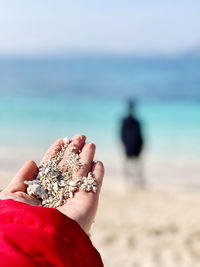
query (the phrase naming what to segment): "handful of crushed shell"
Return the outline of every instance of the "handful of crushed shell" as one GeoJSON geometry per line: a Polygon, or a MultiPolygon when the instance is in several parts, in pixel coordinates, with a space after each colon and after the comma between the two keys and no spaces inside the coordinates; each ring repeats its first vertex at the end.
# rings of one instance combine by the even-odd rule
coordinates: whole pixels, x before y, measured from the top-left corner
{"type": "Polygon", "coordinates": [[[69,198],[73,198],[74,194],[77,190],[83,190],[88,192],[92,192],[96,193],[97,189],[97,183],[93,176],[91,172],[89,172],[87,177],[83,177],[74,179],[73,175],[82,165],[79,160],[80,159],[79,155],[77,151],[77,147],[71,142],[67,141],[62,147],[62,148],[57,154],[57,155],[40,166],[38,174],[35,180],[23,182],[28,185],[27,190],[28,195],[32,196],[42,201],[42,206],[53,208],[58,207],[64,204],[65,200],[69,198]],[[58,165],[62,158],[67,147],[68,147],[68,158],[65,165],[65,169],[60,169],[58,165]]]}

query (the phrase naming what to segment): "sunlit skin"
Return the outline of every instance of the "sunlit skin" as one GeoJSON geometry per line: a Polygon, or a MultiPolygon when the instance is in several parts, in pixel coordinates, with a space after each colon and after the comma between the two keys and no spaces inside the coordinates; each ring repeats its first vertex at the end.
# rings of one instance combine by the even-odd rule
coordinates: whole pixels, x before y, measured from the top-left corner
{"type": "MultiPolygon", "coordinates": [[[[87,192],[81,190],[75,193],[73,199],[67,199],[63,206],[57,208],[60,212],[69,217],[77,222],[86,233],[88,233],[94,220],[96,213],[98,204],[99,196],[104,174],[104,167],[102,162],[95,162],[93,161],[95,153],[95,145],[90,143],[86,143],[86,137],[83,135],[76,135],[71,139],[76,146],[80,149],[80,162],[85,164],[73,175],[77,178],[81,176],[86,176],[91,171],[96,180],[98,184],[98,188],[97,193],[87,192]]],[[[36,178],[38,171],[38,167],[34,161],[27,161],[17,173],[10,183],[0,194],[0,199],[12,199],[18,201],[23,202],[27,204],[36,206],[41,205],[40,201],[26,194],[27,185],[23,184],[25,180],[32,180],[36,178]]],[[[63,144],[63,139],[59,139],[53,143],[45,154],[41,162],[43,163],[54,156],[61,148],[63,144]]],[[[66,151],[63,157],[63,159],[59,164],[60,168],[64,167],[66,160],[68,156],[66,151]]]]}

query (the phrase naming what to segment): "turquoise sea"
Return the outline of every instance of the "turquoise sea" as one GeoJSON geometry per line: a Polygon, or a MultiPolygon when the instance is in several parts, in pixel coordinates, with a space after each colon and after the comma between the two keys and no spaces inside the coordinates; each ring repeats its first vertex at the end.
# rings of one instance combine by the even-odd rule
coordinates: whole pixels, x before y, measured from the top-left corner
{"type": "Polygon", "coordinates": [[[119,133],[121,119],[126,113],[126,100],[132,98],[137,100],[136,115],[141,120],[145,139],[145,146],[144,155],[151,164],[156,164],[167,161],[178,166],[194,166],[198,171],[200,152],[200,59],[184,57],[174,58],[143,58],[108,56],[88,56],[84,55],[59,58],[30,58],[0,59],[0,162],[1,170],[6,171],[11,169],[15,170],[24,160],[32,158],[38,161],[50,143],[59,137],[72,136],[77,133],[83,133],[88,136],[88,140],[97,144],[97,157],[107,161],[117,157],[121,158],[122,154],[119,133]]]}

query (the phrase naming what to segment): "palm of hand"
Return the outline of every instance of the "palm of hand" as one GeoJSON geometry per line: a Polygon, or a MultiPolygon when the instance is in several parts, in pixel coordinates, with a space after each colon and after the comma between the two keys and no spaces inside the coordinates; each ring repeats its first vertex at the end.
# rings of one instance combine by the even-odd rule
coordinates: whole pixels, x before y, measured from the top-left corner
{"type": "MultiPolygon", "coordinates": [[[[75,174],[77,178],[81,176],[87,176],[88,172],[91,171],[96,179],[98,184],[98,189],[96,194],[82,191],[77,192],[72,199],[67,199],[64,205],[56,208],[65,215],[76,221],[81,226],[84,231],[88,233],[95,216],[98,204],[99,195],[102,182],[104,174],[104,168],[102,163],[98,162],[94,163],[93,160],[95,152],[95,146],[92,144],[86,144],[84,135],[76,135],[72,140],[75,145],[81,150],[80,157],[80,161],[84,163],[84,168],[82,168],[75,174]]],[[[28,161],[19,171],[8,186],[0,193],[0,199],[12,199],[18,201],[23,202],[27,204],[36,206],[41,205],[40,201],[26,194],[26,189],[27,187],[24,183],[25,180],[34,180],[38,172],[38,168],[34,161],[28,161]]],[[[59,139],[51,146],[43,158],[42,163],[46,161],[47,159],[52,157],[60,150],[63,143],[63,139],[59,139]]],[[[67,156],[67,152],[60,163],[60,167],[64,167],[67,156]]]]}

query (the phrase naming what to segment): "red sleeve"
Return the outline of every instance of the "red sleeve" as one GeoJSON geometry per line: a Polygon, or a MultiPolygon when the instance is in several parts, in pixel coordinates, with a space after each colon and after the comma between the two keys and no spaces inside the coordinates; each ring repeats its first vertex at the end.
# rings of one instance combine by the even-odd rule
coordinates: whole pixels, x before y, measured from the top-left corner
{"type": "Polygon", "coordinates": [[[0,267],[27,266],[32,267],[38,266],[75,267],[102,267],[103,265],[100,255],[93,246],[89,238],[76,222],[62,214],[57,210],[43,207],[33,206],[12,200],[0,200],[0,267]]]}

